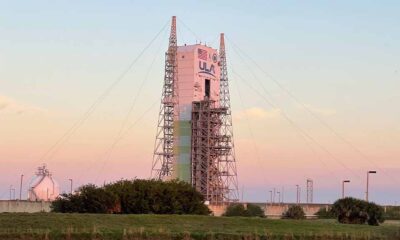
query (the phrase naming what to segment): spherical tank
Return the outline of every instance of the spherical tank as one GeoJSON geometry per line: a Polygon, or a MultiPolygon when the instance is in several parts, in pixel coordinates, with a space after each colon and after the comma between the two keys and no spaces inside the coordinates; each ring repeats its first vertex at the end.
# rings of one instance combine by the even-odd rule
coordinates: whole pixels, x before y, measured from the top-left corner
{"type": "Polygon", "coordinates": [[[38,170],[35,174],[35,175],[32,179],[29,186],[29,200],[32,201],[52,201],[56,199],[59,195],[59,187],[58,183],[54,180],[51,174],[44,164],[43,166],[38,168],[38,170]]]}

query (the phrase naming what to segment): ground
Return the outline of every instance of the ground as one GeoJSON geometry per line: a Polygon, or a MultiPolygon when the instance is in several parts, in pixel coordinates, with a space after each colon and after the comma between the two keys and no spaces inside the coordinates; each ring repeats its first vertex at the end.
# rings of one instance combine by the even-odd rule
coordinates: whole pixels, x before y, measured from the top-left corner
{"type": "Polygon", "coordinates": [[[29,214],[5,213],[0,215],[0,239],[249,239],[338,239],[400,239],[400,221],[388,221],[381,226],[376,227],[365,225],[346,225],[337,223],[333,220],[276,220],[238,217],[232,218],[222,217],[167,215],[116,215],[94,214],[67,214],[45,213],[29,214]]]}

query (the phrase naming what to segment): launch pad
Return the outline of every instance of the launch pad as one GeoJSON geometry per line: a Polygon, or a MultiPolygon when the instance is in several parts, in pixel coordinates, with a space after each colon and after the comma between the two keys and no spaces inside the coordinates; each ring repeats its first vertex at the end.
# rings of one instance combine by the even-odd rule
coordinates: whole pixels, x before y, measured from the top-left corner
{"type": "Polygon", "coordinates": [[[165,59],[165,73],[157,131],[152,169],[152,177],[161,180],[171,180],[176,179],[190,183],[202,194],[207,202],[216,205],[237,201],[239,197],[238,190],[237,175],[233,136],[229,89],[224,34],[220,35],[220,46],[219,50],[200,44],[177,46],[176,17],[173,16],[168,50],[165,59]]]}

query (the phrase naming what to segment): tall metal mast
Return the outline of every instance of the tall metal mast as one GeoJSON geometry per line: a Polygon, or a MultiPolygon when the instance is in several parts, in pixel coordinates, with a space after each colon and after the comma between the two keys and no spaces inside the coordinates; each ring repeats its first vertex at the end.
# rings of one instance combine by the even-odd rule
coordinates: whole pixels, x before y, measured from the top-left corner
{"type": "Polygon", "coordinates": [[[174,119],[177,119],[179,113],[177,75],[177,44],[176,21],[176,16],[173,16],[172,19],[168,50],[165,55],[165,72],[159,116],[157,127],[156,139],[154,149],[151,177],[157,179],[164,180],[171,176],[173,169],[174,152],[173,151],[175,141],[174,124],[174,119]]]}
{"type": "Polygon", "coordinates": [[[306,181],[307,195],[306,202],[309,203],[313,203],[313,180],[311,179],[307,179],[306,181]]]}
{"type": "Polygon", "coordinates": [[[219,158],[219,170],[225,193],[224,196],[224,200],[230,202],[239,200],[239,195],[236,163],[234,145],[233,134],[232,119],[230,101],[229,85],[227,68],[227,64],[225,46],[224,33],[221,33],[220,38],[220,47],[219,52],[221,72],[220,81],[220,100],[219,104],[221,108],[226,108],[226,112],[221,116],[222,124],[220,131],[225,140],[221,142],[221,143],[225,149],[231,149],[225,152],[223,156],[219,158]]]}

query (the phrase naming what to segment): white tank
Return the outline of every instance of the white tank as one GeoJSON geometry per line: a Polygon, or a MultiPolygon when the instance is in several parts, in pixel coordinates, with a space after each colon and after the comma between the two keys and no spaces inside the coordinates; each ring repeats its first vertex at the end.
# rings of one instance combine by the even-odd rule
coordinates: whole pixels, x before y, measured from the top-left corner
{"type": "Polygon", "coordinates": [[[52,201],[56,199],[59,195],[59,186],[57,182],[52,178],[52,175],[46,167],[46,165],[44,165],[40,167],[39,166],[37,171],[31,181],[29,185],[29,192],[28,197],[30,201],[52,201]]]}

